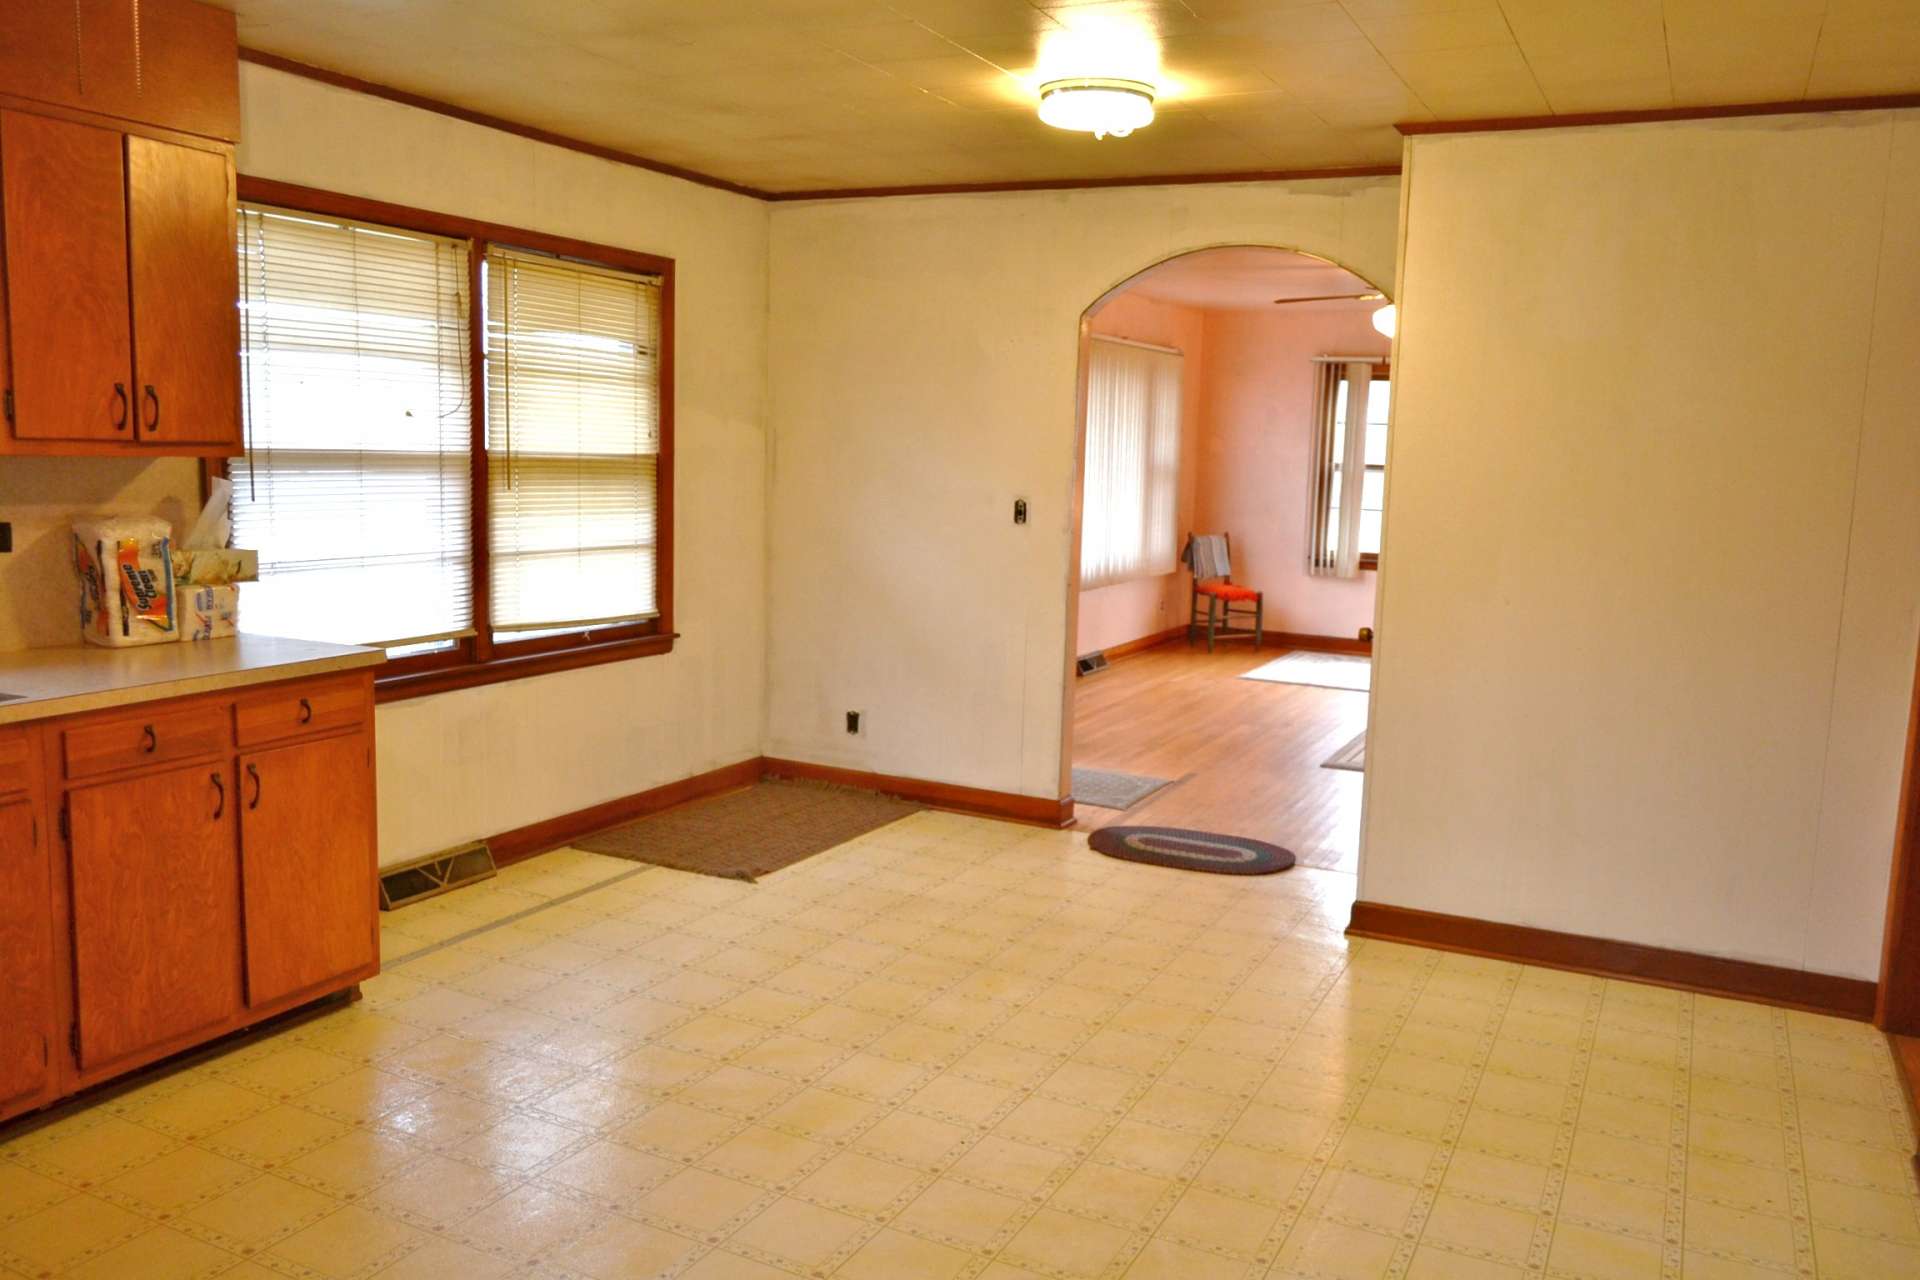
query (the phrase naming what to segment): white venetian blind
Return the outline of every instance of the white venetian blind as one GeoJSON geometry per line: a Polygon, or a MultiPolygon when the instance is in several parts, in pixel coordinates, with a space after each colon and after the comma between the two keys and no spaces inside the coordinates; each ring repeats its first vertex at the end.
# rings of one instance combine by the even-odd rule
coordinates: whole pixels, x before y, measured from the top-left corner
{"type": "Polygon", "coordinates": [[[460,241],[261,206],[240,207],[241,353],[247,453],[232,464],[234,545],[259,551],[260,581],[247,587],[240,616],[243,631],[396,647],[443,641],[471,632],[470,522],[471,518],[467,249],[460,241]]]}
{"type": "Polygon", "coordinates": [[[1181,420],[1182,354],[1095,337],[1091,344],[1088,372],[1080,580],[1082,590],[1175,571],[1177,510],[1181,420]]]}
{"type": "Polygon", "coordinates": [[[660,413],[660,279],[491,246],[486,257],[488,426],[492,628],[508,635],[645,619],[656,615],[656,556],[660,413]]]}

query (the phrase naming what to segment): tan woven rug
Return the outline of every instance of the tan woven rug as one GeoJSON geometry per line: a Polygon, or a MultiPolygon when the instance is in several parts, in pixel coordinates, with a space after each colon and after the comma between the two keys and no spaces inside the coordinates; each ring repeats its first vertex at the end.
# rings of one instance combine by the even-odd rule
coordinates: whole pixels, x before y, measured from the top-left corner
{"type": "Polygon", "coordinates": [[[776,780],[680,806],[571,843],[572,847],[630,860],[716,876],[751,881],[921,810],[921,805],[872,792],[812,782],[776,780]]]}

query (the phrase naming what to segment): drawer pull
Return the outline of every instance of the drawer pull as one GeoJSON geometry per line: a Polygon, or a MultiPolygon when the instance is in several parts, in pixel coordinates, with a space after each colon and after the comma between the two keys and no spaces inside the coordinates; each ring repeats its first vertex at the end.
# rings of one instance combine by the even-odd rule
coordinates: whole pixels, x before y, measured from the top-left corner
{"type": "Polygon", "coordinates": [[[253,793],[248,805],[248,810],[256,810],[260,803],[262,787],[261,779],[255,763],[247,763],[245,771],[253,783],[253,793]]]}
{"type": "Polygon", "coordinates": [[[151,408],[143,428],[147,431],[157,431],[160,420],[160,401],[155,387],[151,384],[145,384],[143,391],[144,402],[151,408]]]}
{"type": "Polygon", "coordinates": [[[217,772],[210,775],[216,794],[216,806],[211,819],[218,820],[224,815],[225,797],[224,780],[222,775],[217,772]]]}
{"type": "Polygon", "coordinates": [[[300,714],[298,723],[305,724],[311,722],[313,715],[312,705],[308,698],[302,697],[299,701],[300,714]]]}
{"type": "Polygon", "coordinates": [[[149,725],[143,726],[143,743],[142,748],[143,752],[151,754],[157,750],[157,736],[153,727],[150,723],[149,725]]]}
{"type": "Polygon", "coordinates": [[[126,430],[130,414],[130,407],[125,382],[114,382],[113,388],[118,410],[111,421],[116,430],[126,430]]]}

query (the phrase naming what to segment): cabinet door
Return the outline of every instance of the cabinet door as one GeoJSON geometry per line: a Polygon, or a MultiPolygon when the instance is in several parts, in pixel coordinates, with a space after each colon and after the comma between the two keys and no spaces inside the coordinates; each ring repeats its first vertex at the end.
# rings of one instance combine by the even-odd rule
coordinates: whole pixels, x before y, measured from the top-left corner
{"type": "Polygon", "coordinates": [[[245,905],[248,999],[256,1007],[370,966],[377,957],[377,892],[375,874],[373,762],[370,736],[358,733],[246,754],[241,757],[241,837],[245,905]]]}
{"type": "Polygon", "coordinates": [[[126,153],[137,430],[143,443],[236,443],[239,439],[237,269],[235,253],[233,179],[226,155],[139,137],[126,138],[126,153]]]}
{"type": "Polygon", "coordinates": [[[26,440],[125,440],[131,437],[129,382],[131,366],[122,135],[105,129],[11,112],[0,112],[0,220],[4,223],[15,436],[26,440]]]}
{"type": "Polygon", "coordinates": [[[85,1073],[223,1022],[242,1008],[240,892],[232,765],[224,759],[69,791],[75,998],[81,1068],[85,1073]]]}
{"type": "Polygon", "coordinates": [[[38,1094],[47,1086],[52,1071],[49,1038],[53,998],[53,942],[48,859],[33,800],[25,795],[0,800],[0,956],[6,959],[0,966],[0,1114],[9,1102],[38,1094]]]}
{"type": "Polygon", "coordinates": [[[0,5],[0,82],[8,93],[35,100],[69,106],[81,106],[81,84],[75,8],[70,5],[29,0],[8,0],[0,5]]]}

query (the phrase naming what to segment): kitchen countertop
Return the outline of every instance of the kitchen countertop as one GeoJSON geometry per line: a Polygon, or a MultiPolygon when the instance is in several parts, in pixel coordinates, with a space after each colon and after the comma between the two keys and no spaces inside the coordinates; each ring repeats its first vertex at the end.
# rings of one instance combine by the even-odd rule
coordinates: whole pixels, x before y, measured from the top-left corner
{"type": "Polygon", "coordinates": [[[264,636],[240,636],[206,641],[184,641],[118,649],[82,645],[0,653],[0,695],[17,695],[0,701],[0,725],[378,665],[386,660],[384,650],[264,636]]]}

